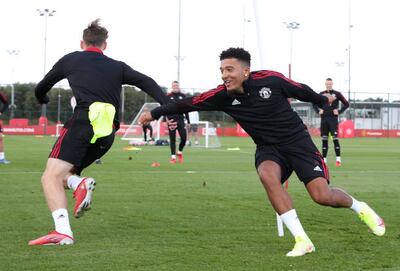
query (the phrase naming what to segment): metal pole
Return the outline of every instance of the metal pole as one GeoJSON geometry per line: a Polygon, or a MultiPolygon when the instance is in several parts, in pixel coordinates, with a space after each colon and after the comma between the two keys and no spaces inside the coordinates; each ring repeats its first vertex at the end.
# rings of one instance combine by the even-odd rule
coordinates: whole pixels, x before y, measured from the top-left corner
{"type": "MultiPolygon", "coordinates": [[[[44,18],[44,58],[43,71],[44,77],[46,74],[46,68],[47,48],[47,20],[49,16],[54,16],[54,14],[56,11],[57,10],[52,10],[45,8],[47,9],[40,10],[42,9],[37,9],[38,13],[39,11],[39,16],[43,16],[44,18]]],[[[41,115],[42,117],[46,117],[47,113],[47,105],[43,103],[42,108],[41,115]]]]}
{"type": "Polygon", "coordinates": [[[45,26],[44,30],[45,28],[44,35],[44,55],[43,64],[44,62],[43,69],[43,74],[45,77],[46,73],[46,64],[47,48],[47,17],[48,19],[47,12],[44,16],[45,22],[45,26]]]}
{"type": "Polygon", "coordinates": [[[293,49],[293,28],[291,28],[290,31],[290,54],[289,71],[289,79],[293,78],[292,77],[291,74],[292,76],[292,65],[293,49]]]}
{"type": "Polygon", "coordinates": [[[178,44],[177,61],[177,81],[180,82],[180,71],[181,53],[181,17],[181,0],[179,0],[178,20],[178,44]]]}
{"type": "Polygon", "coordinates": [[[57,124],[61,123],[60,119],[61,115],[60,117],[61,113],[61,95],[60,90],[59,88],[58,95],[58,99],[57,114],[57,124]]]}
{"type": "Polygon", "coordinates": [[[121,123],[124,123],[125,107],[125,89],[126,88],[122,87],[121,94],[121,119],[121,123]]]}
{"type": "Polygon", "coordinates": [[[289,67],[289,79],[293,78],[292,77],[292,65],[293,47],[293,30],[298,29],[299,29],[299,27],[300,23],[296,22],[289,22],[291,23],[284,22],[284,23],[289,30],[290,28],[290,55],[288,69],[289,67]]]}
{"type": "MultiPolygon", "coordinates": [[[[16,108],[15,101],[14,81],[14,65],[12,65],[12,70],[11,81],[12,79],[11,86],[11,103],[9,107],[10,107],[10,119],[12,119],[14,118],[15,108],[16,108]]],[[[18,56],[18,55],[20,51],[18,50],[7,50],[10,56],[18,56]]]]}
{"type": "Polygon", "coordinates": [[[348,37],[348,94],[349,102],[351,105],[351,29],[353,26],[351,23],[351,0],[349,0],[348,3],[349,4],[348,9],[348,18],[349,22],[348,37]]]}
{"type": "Polygon", "coordinates": [[[15,106],[14,101],[14,82],[12,82],[11,87],[11,97],[10,112],[10,119],[13,119],[14,117],[14,110],[15,106]]]}

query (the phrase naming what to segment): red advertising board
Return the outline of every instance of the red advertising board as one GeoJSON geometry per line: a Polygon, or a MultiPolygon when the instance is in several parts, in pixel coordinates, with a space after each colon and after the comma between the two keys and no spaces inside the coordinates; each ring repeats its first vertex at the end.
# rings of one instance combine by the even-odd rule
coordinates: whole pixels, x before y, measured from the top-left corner
{"type": "MultiPolygon", "coordinates": [[[[56,135],[57,131],[57,125],[45,125],[48,123],[44,120],[40,120],[38,125],[29,125],[27,119],[11,119],[9,125],[3,125],[3,133],[13,135],[56,135]]],[[[342,138],[363,137],[367,137],[400,138],[400,130],[368,129],[355,129],[354,124],[350,119],[339,123],[339,128],[338,135],[342,138]]],[[[235,127],[216,128],[218,136],[235,136],[246,137],[248,135],[238,123],[235,127]]],[[[117,131],[117,135],[123,135],[129,126],[130,125],[121,125],[120,129],[117,131]]],[[[164,122],[160,128],[160,135],[166,135],[169,133],[164,122]]],[[[320,134],[318,128],[309,128],[310,134],[313,136],[319,136],[320,134]]],[[[136,131],[138,135],[142,134],[141,126],[138,126],[136,131]]]]}

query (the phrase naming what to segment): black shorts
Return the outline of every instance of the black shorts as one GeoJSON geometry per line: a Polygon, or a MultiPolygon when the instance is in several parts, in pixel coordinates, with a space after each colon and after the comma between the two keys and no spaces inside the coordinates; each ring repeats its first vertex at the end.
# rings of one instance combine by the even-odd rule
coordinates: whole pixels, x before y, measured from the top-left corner
{"type": "Polygon", "coordinates": [[[100,138],[98,138],[94,144],[90,143],[94,133],[87,116],[83,116],[88,112],[82,111],[75,114],[73,118],[67,122],[61,130],[60,135],[55,143],[49,156],[49,158],[56,158],[70,163],[74,165],[74,173],[80,175],[81,171],[92,163],[97,159],[101,158],[111,147],[114,140],[115,132],[108,136],[100,138]]]}
{"type": "Polygon", "coordinates": [[[189,133],[196,133],[198,130],[198,124],[190,124],[189,133]]]}
{"type": "Polygon", "coordinates": [[[267,145],[257,146],[255,157],[255,163],[256,169],[263,162],[268,160],[273,161],[280,165],[281,169],[281,183],[283,183],[289,178],[294,170],[300,180],[305,184],[318,177],[323,177],[329,182],[329,172],[327,166],[324,161],[322,156],[313,142],[308,133],[304,133],[295,140],[290,143],[284,144],[267,145]]]}
{"type": "Polygon", "coordinates": [[[338,125],[338,118],[334,117],[329,117],[331,118],[321,118],[321,125],[320,129],[321,135],[322,136],[328,137],[329,133],[335,138],[337,137],[338,125]]]}
{"type": "Polygon", "coordinates": [[[0,133],[4,132],[3,131],[3,128],[1,124],[0,125],[0,133]]]}

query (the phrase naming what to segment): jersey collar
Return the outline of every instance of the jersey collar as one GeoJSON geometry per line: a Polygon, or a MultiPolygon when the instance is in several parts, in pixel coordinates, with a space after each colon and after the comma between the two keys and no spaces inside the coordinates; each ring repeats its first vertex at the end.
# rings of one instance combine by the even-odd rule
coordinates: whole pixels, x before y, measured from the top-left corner
{"type": "Polygon", "coordinates": [[[103,51],[100,49],[96,47],[89,47],[85,49],[85,51],[94,52],[100,53],[103,54],[103,51]]]}

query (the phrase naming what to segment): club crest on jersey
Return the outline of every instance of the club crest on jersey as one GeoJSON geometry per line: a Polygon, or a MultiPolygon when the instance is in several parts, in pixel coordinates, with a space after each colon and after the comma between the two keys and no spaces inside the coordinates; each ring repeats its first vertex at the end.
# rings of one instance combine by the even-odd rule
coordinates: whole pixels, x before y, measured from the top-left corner
{"type": "Polygon", "coordinates": [[[259,91],[259,93],[261,98],[266,99],[270,98],[271,94],[271,92],[270,88],[264,87],[259,91]]]}

